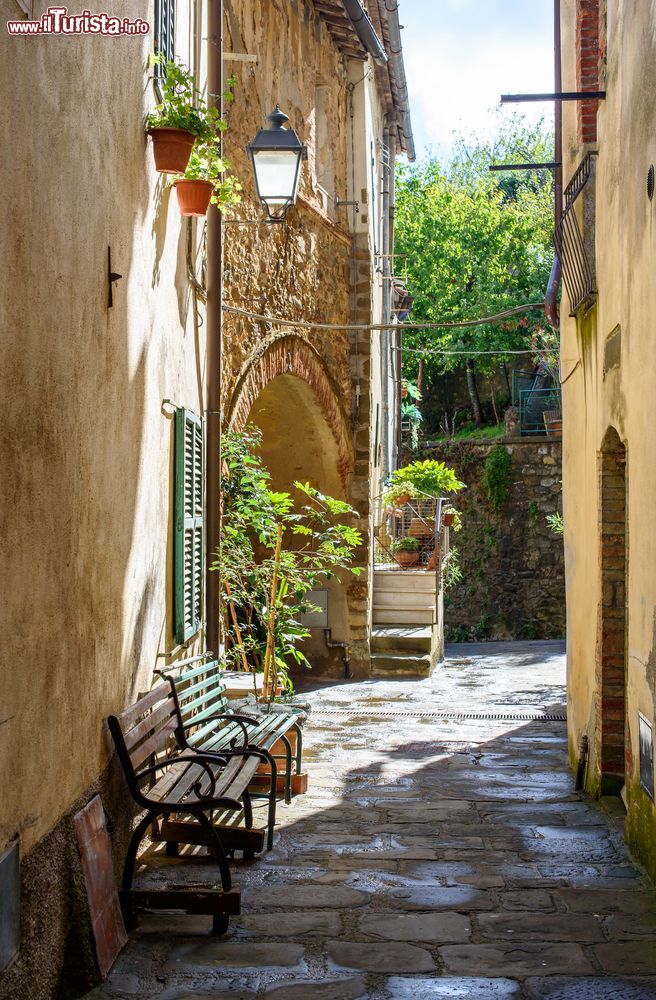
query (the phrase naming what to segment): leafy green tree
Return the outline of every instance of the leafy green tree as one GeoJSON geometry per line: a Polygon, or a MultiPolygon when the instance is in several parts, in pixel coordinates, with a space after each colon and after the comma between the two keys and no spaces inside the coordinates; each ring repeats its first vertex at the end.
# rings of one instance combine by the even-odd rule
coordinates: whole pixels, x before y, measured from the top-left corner
{"type": "MultiPolygon", "coordinates": [[[[495,142],[471,144],[462,139],[448,168],[434,158],[416,166],[399,166],[397,181],[396,246],[406,269],[409,291],[414,297],[411,322],[455,322],[496,314],[526,303],[543,301],[553,258],[553,183],[549,169],[511,173],[490,173],[491,163],[552,160],[552,144],[543,126],[527,127],[516,116],[504,127],[495,142]]],[[[475,390],[476,368],[488,373],[518,350],[531,349],[531,339],[542,323],[541,311],[530,314],[476,327],[404,332],[404,372],[413,378],[423,357],[425,376],[430,379],[461,366],[466,359],[475,420],[482,420],[475,390]],[[504,354],[477,359],[476,351],[501,350],[504,354]],[[466,352],[455,356],[446,352],[466,352]]]]}
{"type": "Polygon", "coordinates": [[[296,497],[271,489],[270,475],[258,454],[261,438],[259,428],[250,425],[244,432],[228,432],[222,439],[223,473],[221,483],[223,518],[220,550],[212,568],[220,572],[228,610],[227,648],[226,659],[231,665],[261,671],[264,665],[269,629],[273,623],[273,654],[275,674],[288,690],[292,689],[288,669],[291,661],[310,666],[299,644],[311,633],[300,622],[301,615],[316,609],[307,596],[320,580],[333,576],[337,570],[348,569],[357,576],[361,569],[350,565],[356,548],[362,544],[361,534],[346,522],[358,513],[346,503],[323,494],[306,483],[294,483],[296,497]],[[278,534],[283,542],[278,552],[278,534]]]}

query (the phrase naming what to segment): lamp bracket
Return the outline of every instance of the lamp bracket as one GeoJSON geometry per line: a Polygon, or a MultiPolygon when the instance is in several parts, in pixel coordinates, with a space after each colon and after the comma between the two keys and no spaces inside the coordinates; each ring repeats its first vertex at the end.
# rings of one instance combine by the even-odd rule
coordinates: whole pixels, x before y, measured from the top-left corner
{"type": "Polygon", "coordinates": [[[338,211],[341,206],[355,206],[355,213],[359,215],[359,200],[348,200],[342,199],[336,196],[334,200],[335,206],[338,211]]]}

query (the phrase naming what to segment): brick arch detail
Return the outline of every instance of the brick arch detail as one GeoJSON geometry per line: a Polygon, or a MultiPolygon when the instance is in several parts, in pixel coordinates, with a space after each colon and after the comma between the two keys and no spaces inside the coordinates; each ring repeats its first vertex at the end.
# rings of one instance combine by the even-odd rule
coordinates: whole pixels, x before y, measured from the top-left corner
{"type": "Polygon", "coordinates": [[[248,359],[239,376],[227,412],[227,426],[233,430],[240,430],[246,425],[253,405],[266,385],[278,376],[291,375],[302,380],[311,388],[320,410],[332,432],[339,453],[338,471],[346,489],[354,464],[354,447],[347,414],[340,400],[339,390],[316,349],[301,337],[293,334],[283,334],[271,338],[260,345],[257,352],[248,359]]]}

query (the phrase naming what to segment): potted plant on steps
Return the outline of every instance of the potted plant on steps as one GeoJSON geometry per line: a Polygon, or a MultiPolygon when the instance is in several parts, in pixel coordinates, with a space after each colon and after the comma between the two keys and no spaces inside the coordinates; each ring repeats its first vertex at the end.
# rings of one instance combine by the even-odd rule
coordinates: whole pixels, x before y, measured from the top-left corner
{"type": "Polygon", "coordinates": [[[404,569],[416,565],[419,559],[419,543],[417,539],[413,537],[407,537],[395,543],[392,547],[391,552],[396,562],[404,569]]]}
{"type": "Polygon", "coordinates": [[[210,203],[217,205],[224,214],[233,206],[240,201],[241,186],[234,176],[226,176],[228,164],[221,156],[221,144],[219,135],[215,135],[206,140],[197,141],[193,149],[183,177],[174,180],[180,211],[183,216],[204,217],[210,203]]]}
{"type": "MultiPolygon", "coordinates": [[[[147,133],[152,137],[156,169],[162,173],[184,174],[196,139],[207,140],[226,128],[217,108],[208,106],[195,86],[195,77],[186,67],[174,61],[166,60],[159,54],[151,57],[151,65],[163,67],[164,72],[160,82],[161,100],[147,117],[147,133]]],[[[231,100],[233,94],[229,92],[224,97],[231,100]]]]}

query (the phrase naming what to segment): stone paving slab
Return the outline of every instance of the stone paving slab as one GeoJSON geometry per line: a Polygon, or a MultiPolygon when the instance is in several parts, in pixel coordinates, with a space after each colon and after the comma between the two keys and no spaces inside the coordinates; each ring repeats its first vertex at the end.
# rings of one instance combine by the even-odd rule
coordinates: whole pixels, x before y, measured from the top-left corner
{"type": "MultiPolygon", "coordinates": [[[[234,880],[242,889],[242,911],[223,938],[210,936],[208,918],[170,914],[144,917],[106,983],[88,995],[95,1000],[308,1000],[507,1000],[641,1000],[656,996],[656,892],[630,858],[617,829],[617,811],[600,809],[574,790],[566,755],[566,726],[555,721],[437,720],[430,715],[459,705],[481,714],[498,708],[551,709],[564,698],[564,658],[556,645],[536,644],[474,646],[425,680],[379,681],[322,685],[302,696],[312,707],[305,733],[310,790],[288,806],[280,803],[274,849],[253,862],[234,861],[234,880]],[[398,718],[370,718],[367,711],[394,704],[409,714],[398,718]]],[[[157,858],[144,876],[156,885],[217,877],[213,860],[157,858]]]]}

